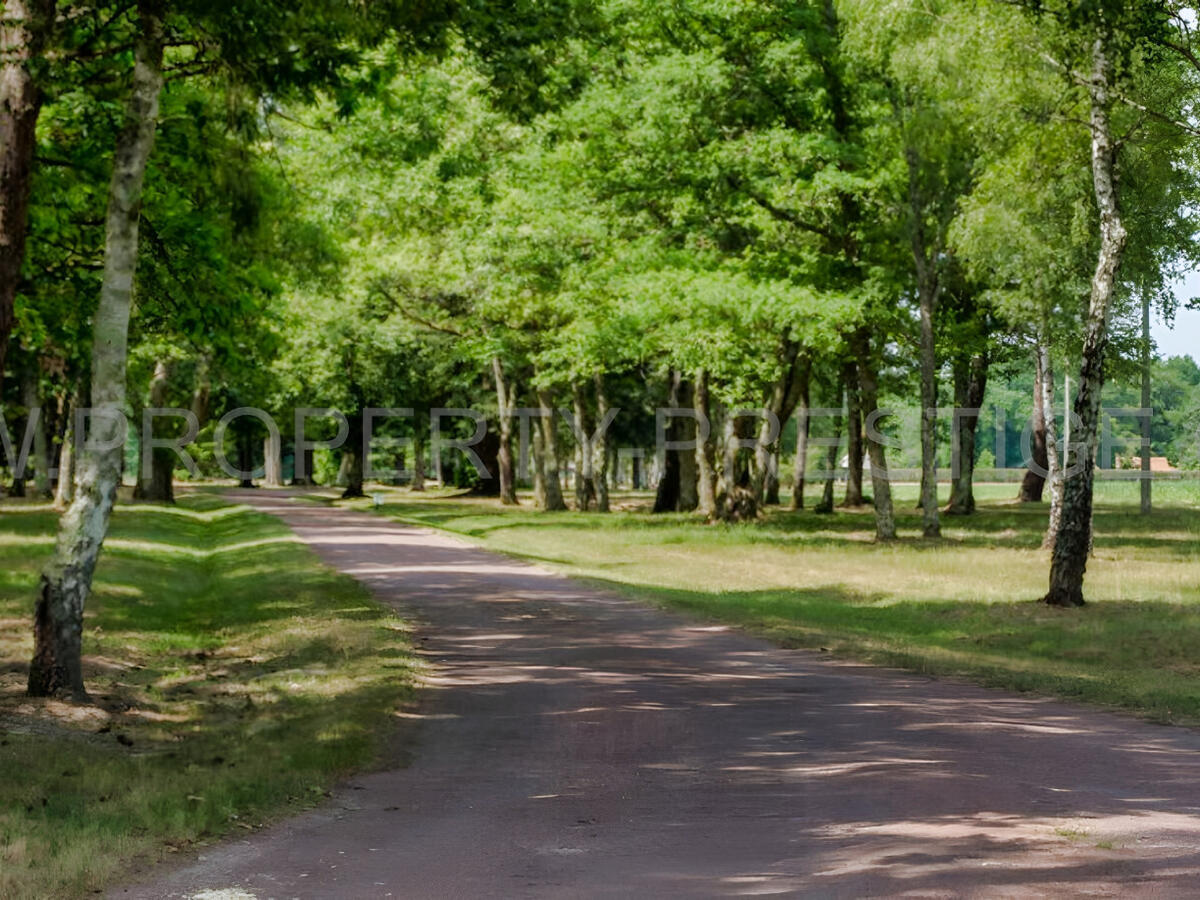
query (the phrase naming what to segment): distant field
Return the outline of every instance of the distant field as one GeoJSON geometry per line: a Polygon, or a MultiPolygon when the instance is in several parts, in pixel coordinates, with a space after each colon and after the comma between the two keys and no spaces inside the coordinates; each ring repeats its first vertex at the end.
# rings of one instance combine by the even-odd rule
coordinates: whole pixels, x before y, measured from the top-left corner
{"type": "Polygon", "coordinates": [[[372,762],[395,711],[411,694],[413,664],[405,625],[376,604],[359,584],[326,568],[276,520],[207,496],[187,496],[178,507],[119,506],[96,576],[96,590],[85,616],[85,671],[95,706],[26,700],[22,694],[31,647],[30,618],[37,570],[52,548],[54,516],[46,506],[0,505],[0,828],[0,897],[69,897],[89,895],[116,877],[198,840],[255,828],[267,817],[313,805],[338,776],[372,762]]]}
{"type": "Polygon", "coordinates": [[[618,494],[615,514],[542,513],[471,498],[419,497],[404,491],[386,490],[384,514],[453,531],[483,545],[594,580],[631,596],[687,610],[711,620],[736,623],[790,647],[807,647],[932,673],[964,675],[986,683],[1121,706],[1161,721],[1200,722],[1200,482],[1156,482],[1156,511],[1147,518],[1137,512],[1137,483],[1100,484],[1096,517],[1096,555],[1089,565],[1085,592],[1091,604],[1082,610],[1051,609],[1034,602],[1045,592],[1049,557],[1040,547],[1046,506],[1016,504],[1013,484],[979,485],[980,509],[972,518],[943,518],[944,538],[931,542],[920,539],[916,486],[896,486],[901,541],[876,546],[870,510],[839,511],[830,516],[774,510],[760,523],[740,526],[708,525],[688,515],[648,515],[646,494],[618,494]]]}

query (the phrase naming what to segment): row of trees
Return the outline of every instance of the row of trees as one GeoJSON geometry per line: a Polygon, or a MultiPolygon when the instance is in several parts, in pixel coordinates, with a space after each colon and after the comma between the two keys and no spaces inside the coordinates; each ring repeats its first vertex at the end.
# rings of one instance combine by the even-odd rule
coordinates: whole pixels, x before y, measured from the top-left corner
{"type": "MultiPolygon", "coordinates": [[[[218,414],[239,407],[338,406],[351,420],[343,474],[351,494],[363,490],[362,412],[371,407],[470,407],[490,413],[496,429],[483,444],[502,501],[517,502],[519,428],[529,428],[536,503],[563,509],[564,447],[573,447],[575,505],[606,509],[612,443],[652,444],[655,407],[691,408],[713,427],[706,436],[682,415],[666,423],[671,440],[699,448],[668,450],[654,507],[743,520],[780,496],[780,435],[749,407],[798,421],[792,479],[799,489],[813,469],[833,470],[843,450],[809,453],[809,407],[845,409],[814,427],[846,442],[848,504],[873,503],[877,538],[896,537],[882,404],[910,387],[921,408],[982,406],[990,380],[1032,370],[1036,458],[1051,474],[1053,563],[1047,603],[1080,605],[1090,534],[1093,471],[1104,380],[1146,363],[1145,316],[1172,313],[1171,277],[1194,256],[1195,132],[1188,118],[1198,79],[1187,10],[1165,2],[1063,1],[1021,4],[863,0],[573,4],[237,3],[235,8],[145,0],[135,4],[5,0],[0,136],[0,352],[6,352],[8,408],[39,409],[34,490],[47,490],[52,458],[66,512],[39,593],[31,693],[83,692],[79,658],[82,612],[124,462],[114,410],[187,406],[210,437],[218,414]],[[1055,386],[1068,362],[1075,377],[1073,438],[1064,477],[1054,416],[1055,386]],[[95,408],[81,457],[69,459],[71,409],[95,408]],[[499,414],[520,406],[570,412],[516,420],[499,414]],[[610,421],[615,407],[648,414],[610,421]]],[[[978,417],[955,417],[949,435],[963,462],[944,510],[935,485],[947,424],[921,417],[922,531],[936,538],[942,514],[970,514],[978,417]]],[[[160,453],[138,489],[147,498],[169,498],[172,457],[160,453]]],[[[249,418],[235,425],[239,456],[249,469],[262,439],[249,418]]],[[[404,425],[418,462],[430,437],[420,414],[404,425]]],[[[1035,473],[1022,496],[1041,496],[1035,473]]],[[[830,480],[820,508],[833,508],[830,480]]]]}

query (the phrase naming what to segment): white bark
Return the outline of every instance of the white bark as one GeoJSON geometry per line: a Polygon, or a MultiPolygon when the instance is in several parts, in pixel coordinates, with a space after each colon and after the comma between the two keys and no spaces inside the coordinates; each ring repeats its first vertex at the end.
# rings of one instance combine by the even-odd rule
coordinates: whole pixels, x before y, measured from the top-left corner
{"type": "Polygon", "coordinates": [[[1041,392],[1044,414],[1047,463],[1047,484],[1050,493],[1048,526],[1043,541],[1043,548],[1053,549],[1061,514],[1063,488],[1062,467],[1060,461],[1056,419],[1053,411],[1055,378],[1048,346],[1048,337],[1044,334],[1039,339],[1038,352],[1040,360],[1040,370],[1041,380],[1038,388],[1041,392]]]}
{"type": "Polygon", "coordinates": [[[1093,44],[1093,70],[1089,85],[1093,183],[1100,217],[1100,249],[1092,282],[1077,391],[1074,406],[1082,439],[1076,442],[1064,483],[1061,519],[1054,546],[1047,603],[1060,606],[1083,606],[1083,580],[1090,549],[1095,460],[1110,312],[1127,238],[1120,211],[1116,172],[1118,150],[1111,133],[1110,94],[1112,66],[1103,34],[1093,44]]]}
{"type": "Polygon", "coordinates": [[[29,674],[29,692],[35,696],[68,692],[77,697],[85,697],[80,658],[84,606],[90,592],[95,565],[106,534],[121,475],[124,432],[125,393],[128,331],[138,247],[138,229],[144,176],[155,135],[162,84],[163,26],[158,12],[141,5],[131,89],[126,104],[125,121],[117,139],[107,207],[104,265],[99,304],[93,320],[92,383],[91,405],[96,412],[91,421],[91,433],[77,461],[75,498],[60,521],[56,551],[42,573],[35,622],[35,651],[29,674]]]}

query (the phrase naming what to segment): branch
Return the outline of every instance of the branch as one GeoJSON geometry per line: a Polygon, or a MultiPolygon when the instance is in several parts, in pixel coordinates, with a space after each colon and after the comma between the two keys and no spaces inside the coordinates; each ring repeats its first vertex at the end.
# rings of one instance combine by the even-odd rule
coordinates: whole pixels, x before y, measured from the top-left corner
{"type": "Polygon", "coordinates": [[[422,317],[411,311],[384,288],[375,285],[374,290],[390,302],[401,315],[413,322],[429,330],[457,337],[464,337],[462,333],[447,326],[441,326],[422,317]]]}

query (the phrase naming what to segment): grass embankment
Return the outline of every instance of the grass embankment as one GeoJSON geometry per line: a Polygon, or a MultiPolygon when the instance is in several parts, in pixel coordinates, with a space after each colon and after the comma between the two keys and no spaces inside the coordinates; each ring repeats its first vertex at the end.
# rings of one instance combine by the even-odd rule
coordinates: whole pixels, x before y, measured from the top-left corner
{"type": "Polygon", "coordinates": [[[384,513],[456,532],[483,545],[592,579],[633,596],[748,628],[789,647],[824,648],[840,655],[932,673],[961,675],[1006,688],[1037,691],[1127,708],[1160,721],[1200,722],[1200,482],[1156,483],[1156,511],[1146,518],[1137,513],[1137,484],[1107,483],[1099,486],[1094,559],[1089,563],[1086,590],[1091,605],[1081,610],[1050,609],[1035,602],[1046,590],[1049,555],[1039,548],[1046,517],[1045,505],[1016,505],[1013,485],[980,485],[981,506],[975,517],[943,519],[943,539],[921,540],[915,486],[896,486],[901,541],[875,544],[870,510],[840,511],[830,516],[774,510],[761,523],[735,526],[708,525],[684,515],[652,516],[637,508],[639,497],[619,497],[624,510],[609,515],[566,513],[548,515],[467,498],[423,500],[403,491],[388,491],[384,513]]]}
{"type": "Polygon", "coordinates": [[[272,815],[313,805],[337,777],[373,761],[394,710],[411,696],[412,666],[405,625],[374,602],[359,584],[326,568],[275,519],[204,496],[188,496],[177,507],[119,506],[86,616],[85,668],[94,706],[24,699],[23,690],[31,648],[30,613],[37,571],[52,547],[54,515],[47,506],[0,506],[0,877],[1,897],[65,897],[85,894],[174,849],[233,830],[251,829],[272,815]]]}

